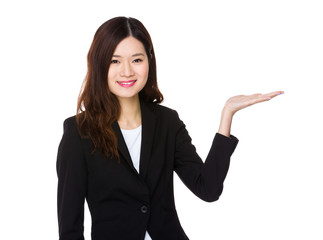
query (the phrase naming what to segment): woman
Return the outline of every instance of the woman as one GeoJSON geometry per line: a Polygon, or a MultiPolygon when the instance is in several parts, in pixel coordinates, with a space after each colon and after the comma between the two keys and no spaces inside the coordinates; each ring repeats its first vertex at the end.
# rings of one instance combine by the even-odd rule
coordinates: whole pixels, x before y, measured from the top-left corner
{"type": "Polygon", "coordinates": [[[83,239],[84,201],[87,200],[92,219],[92,240],[114,239],[119,240],[145,240],[150,239],[157,240],[188,239],[181,226],[175,209],[173,189],[173,172],[175,171],[188,188],[204,201],[216,201],[222,193],[223,185],[229,166],[230,157],[239,141],[230,134],[231,120],[236,111],[251,105],[268,100],[282,93],[278,92],[263,95],[239,96],[230,98],[223,108],[219,130],[215,136],[205,164],[198,156],[185,127],[175,111],[160,105],[163,97],[157,85],[155,54],[149,34],[141,22],[133,18],[117,17],[106,22],[97,30],[88,54],[88,70],[84,87],[79,97],[77,115],[64,121],[64,133],[59,147],[57,161],[58,185],[58,211],[59,233],[61,240],[74,240],[83,239]]]}

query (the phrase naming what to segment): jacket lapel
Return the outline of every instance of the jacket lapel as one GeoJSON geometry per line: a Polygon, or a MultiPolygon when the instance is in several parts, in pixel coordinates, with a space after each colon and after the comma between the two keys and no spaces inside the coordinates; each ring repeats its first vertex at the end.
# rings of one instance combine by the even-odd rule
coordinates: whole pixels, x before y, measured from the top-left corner
{"type": "Polygon", "coordinates": [[[143,101],[141,101],[142,126],[142,141],[141,145],[140,164],[140,174],[145,180],[147,173],[148,167],[154,140],[155,130],[157,117],[156,117],[154,109],[155,108],[154,104],[146,103],[143,101]]]}
{"type": "MultiPolygon", "coordinates": [[[[142,137],[141,148],[140,159],[139,174],[145,179],[147,173],[153,142],[155,130],[156,122],[156,116],[154,110],[155,107],[154,104],[146,103],[143,100],[139,103],[141,104],[142,124],[142,137]]],[[[136,172],[137,172],[133,165],[133,163],[129,152],[117,121],[113,123],[112,127],[117,137],[118,141],[118,149],[120,154],[124,157],[131,168],[136,172]]]]}
{"type": "Polygon", "coordinates": [[[121,131],[121,130],[117,121],[115,121],[112,125],[112,127],[116,135],[118,142],[118,148],[119,152],[126,160],[128,164],[132,167],[135,172],[136,170],[133,165],[130,154],[127,147],[121,131]]]}

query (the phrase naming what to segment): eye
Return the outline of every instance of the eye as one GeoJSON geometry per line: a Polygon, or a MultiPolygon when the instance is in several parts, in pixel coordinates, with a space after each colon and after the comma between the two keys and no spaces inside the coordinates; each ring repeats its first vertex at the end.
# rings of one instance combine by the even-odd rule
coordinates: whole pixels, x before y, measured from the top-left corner
{"type": "Polygon", "coordinates": [[[133,60],[133,62],[138,63],[144,61],[141,59],[137,59],[133,60]]]}
{"type": "Polygon", "coordinates": [[[117,60],[111,60],[111,64],[115,64],[120,62],[117,60]]]}

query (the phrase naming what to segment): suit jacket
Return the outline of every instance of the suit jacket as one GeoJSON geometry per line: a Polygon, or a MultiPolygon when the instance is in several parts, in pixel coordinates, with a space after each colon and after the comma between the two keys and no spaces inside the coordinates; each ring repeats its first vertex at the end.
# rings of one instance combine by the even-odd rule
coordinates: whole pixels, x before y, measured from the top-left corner
{"type": "Polygon", "coordinates": [[[229,138],[219,134],[215,135],[210,151],[204,164],[197,154],[184,124],[179,118],[177,112],[158,104],[141,102],[142,122],[142,141],[140,163],[140,173],[138,174],[134,167],[118,124],[114,123],[113,128],[118,139],[118,148],[120,156],[120,164],[116,159],[106,158],[98,151],[92,154],[92,145],[89,139],[81,138],[74,117],[66,119],[64,123],[64,133],[58,149],[57,165],[58,183],[58,219],[60,240],[83,240],[84,203],[86,198],[90,211],[92,220],[92,229],[91,234],[93,240],[143,240],[147,229],[153,240],[184,240],[188,239],[181,226],[175,209],[173,187],[173,172],[175,171],[187,187],[200,198],[209,202],[217,200],[223,191],[223,183],[229,167],[230,157],[239,141],[233,135],[229,138]]]}

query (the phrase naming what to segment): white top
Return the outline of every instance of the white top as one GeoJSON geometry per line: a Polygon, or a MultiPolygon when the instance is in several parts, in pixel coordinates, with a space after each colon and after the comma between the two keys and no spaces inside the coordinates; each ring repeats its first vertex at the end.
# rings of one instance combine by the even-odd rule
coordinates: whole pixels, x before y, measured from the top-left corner
{"type": "Polygon", "coordinates": [[[139,173],[140,158],[141,140],[141,131],[142,127],[140,124],[140,126],[134,129],[129,130],[121,129],[121,131],[123,135],[125,141],[132,160],[134,166],[138,173],[139,173]]]}
{"type": "MultiPolygon", "coordinates": [[[[142,126],[140,126],[137,128],[129,130],[121,129],[121,131],[123,135],[125,141],[132,160],[134,166],[138,173],[139,173],[140,159],[141,142],[142,130],[142,126]]],[[[147,231],[146,232],[144,240],[152,240],[147,231]]]]}

